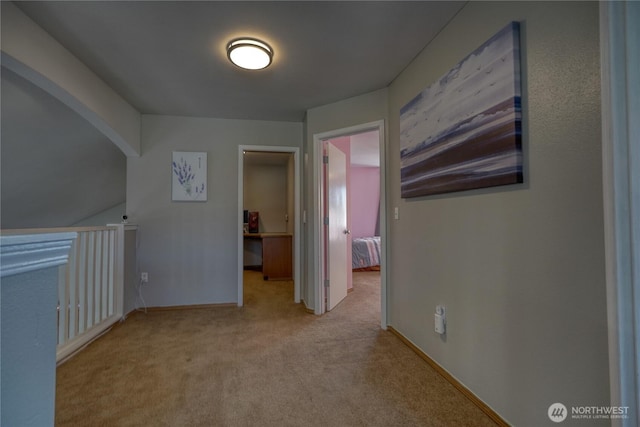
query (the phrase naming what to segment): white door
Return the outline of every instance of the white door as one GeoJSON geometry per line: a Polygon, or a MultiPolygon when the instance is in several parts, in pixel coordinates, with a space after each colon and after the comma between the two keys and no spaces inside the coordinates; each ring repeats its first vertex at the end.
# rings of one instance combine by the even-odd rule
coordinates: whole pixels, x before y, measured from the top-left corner
{"type": "Polygon", "coordinates": [[[347,241],[349,234],[347,227],[347,194],[346,171],[346,155],[331,143],[327,143],[327,153],[328,157],[326,189],[328,213],[329,218],[327,235],[328,239],[328,249],[327,262],[329,285],[326,289],[327,312],[331,310],[341,302],[347,296],[347,259],[347,241]]]}

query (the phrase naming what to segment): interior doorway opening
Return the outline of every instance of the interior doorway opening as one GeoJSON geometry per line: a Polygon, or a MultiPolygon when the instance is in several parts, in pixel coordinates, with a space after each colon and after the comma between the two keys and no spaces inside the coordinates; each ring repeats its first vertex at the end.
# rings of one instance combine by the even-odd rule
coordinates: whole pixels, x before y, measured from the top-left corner
{"type": "Polygon", "coordinates": [[[239,188],[238,195],[238,306],[244,305],[244,282],[246,273],[251,273],[252,284],[255,280],[293,282],[294,293],[293,298],[296,303],[300,303],[300,220],[299,149],[295,147],[239,146],[238,175],[239,188]]]}
{"type": "MultiPolygon", "coordinates": [[[[380,121],[314,135],[315,155],[314,170],[314,186],[316,205],[314,237],[316,244],[316,258],[314,263],[315,313],[321,314],[329,310],[336,304],[331,292],[342,294],[342,285],[348,290],[353,288],[353,270],[378,270],[380,285],[380,325],[385,330],[387,324],[386,305],[386,215],[384,123],[380,121]],[[329,144],[336,148],[348,158],[346,170],[347,180],[347,226],[342,230],[331,230],[332,224],[329,211],[331,203],[341,192],[331,188],[330,177],[336,171],[330,172],[332,160],[327,156],[329,144]],[[337,270],[330,265],[337,262],[331,255],[332,242],[330,235],[338,236],[342,233],[347,235],[346,275],[343,280],[331,276],[337,270]],[[358,242],[358,256],[354,257],[354,242],[358,242]]],[[[341,270],[343,266],[338,266],[337,271],[341,270]]]]}

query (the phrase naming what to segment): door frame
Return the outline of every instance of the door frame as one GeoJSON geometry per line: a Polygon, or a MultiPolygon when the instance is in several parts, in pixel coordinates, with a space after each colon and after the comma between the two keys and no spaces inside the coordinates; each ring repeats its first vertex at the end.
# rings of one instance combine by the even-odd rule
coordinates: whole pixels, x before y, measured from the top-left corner
{"type": "Polygon", "coordinates": [[[634,137],[640,134],[640,126],[632,118],[632,113],[640,104],[638,93],[640,81],[633,65],[638,63],[638,44],[640,6],[633,2],[600,2],[601,83],[604,226],[608,324],[609,332],[609,370],[611,405],[627,408],[627,418],[612,420],[612,426],[637,426],[640,419],[640,384],[638,378],[640,367],[640,265],[637,256],[640,251],[640,232],[638,186],[640,179],[640,150],[634,137]]]}
{"type": "Polygon", "coordinates": [[[244,207],[244,157],[243,155],[245,151],[258,152],[268,152],[289,153],[293,154],[294,166],[294,214],[293,259],[294,299],[294,303],[300,303],[301,299],[301,285],[300,281],[301,271],[301,217],[300,213],[301,209],[300,160],[300,151],[299,147],[279,146],[238,145],[238,208],[237,217],[238,223],[237,227],[238,237],[238,283],[237,287],[238,291],[238,307],[243,307],[243,299],[244,285],[243,281],[244,261],[244,239],[243,235],[244,207]]]}
{"type": "Polygon", "coordinates": [[[314,313],[319,316],[327,311],[324,302],[326,294],[324,284],[325,279],[323,266],[325,262],[325,245],[323,237],[324,188],[325,186],[322,178],[323,154],[323,142],[340,137],[363,133],[375,130],[379,132],[380,173],[380,226],[381,248],[380,260],[381,274],[381,328],[387,330],[387,221],[386,216],[387,210],[386,187],[386,140],[384,119],[376,121],[330,131],[319,133],[313,135],[313,150],[314,154],[313,169],[313,200],[315,200],[313,238],[316,255],[313,260],[313,290],[315,298],[314,313]]]}

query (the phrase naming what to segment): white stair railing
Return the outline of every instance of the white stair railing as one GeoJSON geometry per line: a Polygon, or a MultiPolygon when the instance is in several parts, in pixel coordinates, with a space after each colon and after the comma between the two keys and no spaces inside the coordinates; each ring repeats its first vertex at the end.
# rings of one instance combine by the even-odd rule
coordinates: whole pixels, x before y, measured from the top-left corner
{"type": "Polygon", "coordinates": [[[58,302],[58,336],[57,359],[62,360],[98,336],[122,318],[122,279],[123,239],[123,226],[109,226],[107,227],[92,227],[88,229],[76,229],[78,236],[71,248],[69,263],[59,267],[58,302]]]}
{"type": "Polygon", "coordinates": [[[99,336],[123,317],[124,255],[124,225],[110,225],[105,227],[84,227],[14,230],[3,230],[1,234],[32,234],[66,232],[77,232],[77,238],[71,246],[68,263],[58,267],[58,294],[57,361],[60,362],[99,336]]]}

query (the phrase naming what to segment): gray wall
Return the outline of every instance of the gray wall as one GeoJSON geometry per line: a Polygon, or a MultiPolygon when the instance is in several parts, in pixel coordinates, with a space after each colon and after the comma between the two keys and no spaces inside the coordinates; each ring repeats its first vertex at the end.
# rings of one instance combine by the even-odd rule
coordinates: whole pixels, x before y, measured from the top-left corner
{"type": "Polygon", "coordinates": [[[385,119],[387,115],[387,88],[345,100],[332,104],[308,110],[305,123],[306,137],[304,151],[307,158],[303,166],[305,179],[304,196],[304,208],[307,213],[307,221],[304,231],[304,256],[306,268],[301,295],[307,307],[313,309],[315,304],[315,298],[313,289],[314,277],[314,261],[317,257],[313,235],[315,224],[316,201],[314,200],[313,177],[313,162],[318,161],[314,157],[313,136],[317,134],[385,119]]]}
{"type": "MultiPolygon", "coordinates": [[[[399,207],[400,220],[390,220],[389,259],[389,323],[417,345],[511,423],[520,426],[554,425],[547,416],[548,406],[556,401],[571,405],[609,405],[609,396],[602,194],[598,2],[512,2],[470,2],[389,87],[389,171],[388,178],[389,219],[394,205],[399,207]],[[401,199],[399,189],[399,108],[512,20],[521,22],[524,81],[523,85],[525,184],[425,198],[401,199]],[[433,314],[437,303],[447,307],[448,333],[444,339],[433,332],[433,314]]],[[[604,421],[590,420],[589,425],[609,425],[604,421]]],[[[569,419],[562,425],[577,425],[569,419]]]]}
{"type": "Polygon", "coordinates": [[[126,159],[122,151],[84,119],[52,96],[16,74],[2,67],[1,128],[1,202],[1,225],[2,229],[23,228],[67,227],[125,202],[126,193],[126,159]]]}
{"type": "Polygon", "coordinates": [[[300,146],[303,138],[303,125],[299,123],[233,120],[145,115],[142,120],[141,158],[127,158],[127,210],[130,222],[139,224],[138,270],[149,272],[149,284],[144,287],[144,298],[149,306],[162,306],[237,302],[237,270],[238,206],[238,145],[300,146]],[[208,155],[208,202],[171,202],[171,156],[173,151],[206,151],[208,155]]]}

